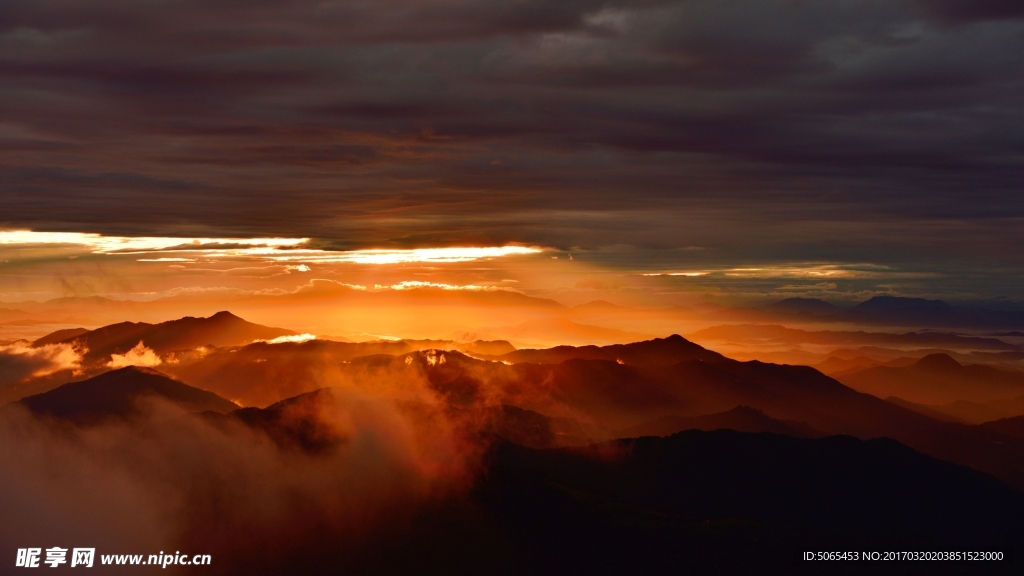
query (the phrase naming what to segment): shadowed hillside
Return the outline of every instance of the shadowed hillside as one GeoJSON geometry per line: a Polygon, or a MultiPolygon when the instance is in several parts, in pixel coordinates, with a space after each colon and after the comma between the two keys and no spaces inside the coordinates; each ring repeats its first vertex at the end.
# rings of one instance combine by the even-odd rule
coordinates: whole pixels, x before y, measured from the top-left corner
{"type": "Polygon", "coordinates": [[[195,412],[210,411],[224,413],[237,409],[237,405],[211,392],[194,388],[152,369],[136,367],[117,369],[84,381],[66,384],[48,392],[22,399],[17,404],[26,408],[34,414],[80,424],[92,424],[110,420],[122,420],[145,416],[146,402],[160,402],[162,406],[171,406],[179,412],[195,412]]]}

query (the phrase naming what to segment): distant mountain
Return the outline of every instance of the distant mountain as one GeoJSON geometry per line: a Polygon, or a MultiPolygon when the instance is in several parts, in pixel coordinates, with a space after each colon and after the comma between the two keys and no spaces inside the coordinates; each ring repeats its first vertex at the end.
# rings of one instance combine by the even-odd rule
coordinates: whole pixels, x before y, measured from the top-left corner
{"type": "Polygon", "coordinates": [[[25,311],[19,309],[5,308],[0,308],[0,319],[7,321],[26,318],[32,315],[25,311]]]}
{"type": "MultiPolygon", "coordinates": [[[[53,328],[75,326],[97,326],[119,323],[126,319],[152,323],[185,316],[209,316],[223,310],[229,310],[241,317],[269,326],[296,326],[313,333],[349,335],[362,333],[428,337],[464,331],[478,326],[513,325],[530,319],[570,313],[569,308],[552,300],[528,296],[514,291],[497,289],[459,289],[449,286],[398,285],[379,289],[322,279],[313,279],[295,290],[280,294],[233,294],[216,291],[181,295],[148,301],[115,300],[106,298],[65,298],[41,302],[20,302],[9,306],[24,310],[33,321],[45,319],[53,328]]],[[[480,335],[484,340],[504,337],[480,335]]],[[[31,335],[37,337],[47,330],[41,329],[31,335]]]]}
{"type": "Polygon", "coordinates": [[[1024,416],[1016,416],[1014,417],[1001,419],[981,424],[980,427],[998,434],[1014,438],[1024,442],[1024,416]]]}
{"type": "Polygon", "coordinates": [[[616,312],[629,310],[629,308],[611,303],[604,300],[596,300],[581,304],[572,307],[572,310],[578,312],[616,312]]]}
{"type": "Polygon", "coordinates": [[[901,405],[922,413],[931,415],[940,419],[959,421],[968,424],[980,424],[1001,419],[1024,415],[1024,394],[1013,398],[993,400],[986,402],[971,402],[962,400],[940,405],[932,405],[916,404],[900,400],[901,405]]]}
{"type": "Polygon", "coordinates": [[[656,339],[626,344],[619,344],[600,347],[596,346],[561,346],[545,349],[523,349],[493,358],[500,361],[515,363],[525,362],[541,364],[557,364],[571,359],[588,360],[605,360],[635,365],[670,365],[686,360],[718,361],[725,358],[718,353],[708,350],[677,335],[673,335],[663,339],[656,339]]]}
{"type": "Polygon", "coordinates": [[[618,436],[625,438],[645,436],[669,436],[685,430],[697,430],[710,431],[724,429],[754,433],[768,432],[798,437],[820,437],[824,435],[801,422],[776,420],[767,416],[763,411],[744,406],[738,406],[734,409],[720,413],[693,417],[679,416],[668,416],[620,431],[618,436]]]}
{"type": "Polygon", "coordinates": [[[915,364],[904,367],[892,367],[878,366],[840,376],[840,381],[853,388],[882,398],[894,396],[916,403],[934,405],[945,404],[960,400],[983,402],[1014,397],[1024,394],[1024,373],[1004,370],[982,365],[962,365],[947,354],[932,354],[918,360],[915,364]]]}
{"type": "Polygon", "coordinates": [[[511,327],[483,328],[481,332],[519,343],[539,343],[543,345],[562,342],[601,345],[632,342],[650,337],[650,335],[613,328],[578,323],[562,317],[532,319],[511,327]]]}
{"type": "Polygon", "coordinates": [[[828,302],[819,299],[797,298],[790,298],[765,306],[765,308],[770,310],[788,313],[804,314],[818,316],[832,316],[841,313],[844,309],[828,302]]]}
{"type": "Polygon", "coordinates": [[[904,314],[909,313],[936,314],[943,314],[951,312],[956,308],[942,301],[917,298],[886,296],[876,296],[853,307],[855,311],[866,313],[904,314]]]}
{"type": "Polygon", "coordinates": [[[58,343],[69,340],[90,332],[90,330],[85,328],[69,328],[55,331],[40,338],[32,342],[32,347],[39,347],[51,344],[58,343]]]}
{"type": "Polygon", "coordinates": [[[224,310],[208,318],[187,317],[157,324],[125,322],[106,326],[66,338],[60,341],[74,344],[87,349],[86,361],[103,362],[109,360],[112,354],[124,354],[141,342],[159,354],[180,350],[192,350],[201,346],[212,345],[217,347],[240,345],[259,339],[267,339],[296,334],[289,330],[268,327],[248,322],[224,310]]]}
{"type": "Polygon", "coordinates": [[[24,398],[17,403],[36,415],[49,417],[78,424],[93,424],[109,420],[128,419],[142,415],[145,409],[143,402],[158,400],[176,409],[179,413],[209,411],[224,413],[237,409],[237,405],[213,393],[189,386],[150,368],[127,367],[108,372],[87,380],[66,384],[48,392],[24,398]]]}
{"type": "Polygon", "coordinates": [[[426,340],[405,339],[401,341],[409,345],[410,349],[421,350],[433,349],[450,350],[456,350],[468,354],[482,356],[507,354],[516,350],[515,346],[505,340],[495,340],[491,341],[477,340],[470,342],[462,342],[450,340],[426,340]]]}
{"type": "Polygon", "coordinates": [[[981,304],[966,306],[951,305],[943,301],[889,296],[877,296],[850,308],[843,308],[815,299],[789,299],[759,307],[732,308],[708,313],[707,318],[744,322],[837,322],[866,325],[923,328],[952,328],[998,330],[1012,330],[1024,327],[1024,310],[987,309],[981,304]]]}
{"type": "Polygon", "coordinates": [[[880,361],[864,356],[859,356],[852,358],[842,358],[835,356],[830,356],[823,361],[812,366],[822,372],[833,377],[837,373],[858,371],[880,365],[880,361]]]}
{"type": "Polygon", "coordinates": [[[752,324],[732,324],[705,328],[688,336],[696,341],[755,342],[762,342],[766,341],[777,344],[805,344],[847,346],[863,345],[886,346],[910,346],[930,348],[943,347],[977,350],[1010,351],[1018,351],[1020,347],[995,338],[986,338],[939,332],[914,332],[898,334],[879,332],[851,331],[811,331],[791,328],[780,325],[752,324]]]}
{"type": "Polygon", "coordinates": [[[847,320],[896,326],[911,326],[923,328],[936,328],[943,327],[954,328],[999,329],[1024,327],[1024,311],[992,310],[970,307],[955,306],[939,300],[932,300],[886,296],[877,296],[854,307],[845,315],[847,320]]]}
{"type": "Polygon", "coordinates": [[[866,356],[855,356],[851,358],[846,358],[835,355],[831,355],[823,361],[814,365],[816,369],[834,378],[838,378],[843,375],[849,374],[872,367],[879,366],[899,367],[908,366],[918,361],[918,358],[904,357],[894,359],[886,361],[877,360],[866,356]]]}

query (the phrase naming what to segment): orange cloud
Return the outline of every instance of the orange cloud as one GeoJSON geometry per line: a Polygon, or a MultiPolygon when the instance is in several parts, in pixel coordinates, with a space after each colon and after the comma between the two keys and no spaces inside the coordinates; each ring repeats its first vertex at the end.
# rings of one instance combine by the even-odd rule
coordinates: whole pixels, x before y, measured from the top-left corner
{"type": "Polygon", "coordinates": [[[162,361],[155,351],[147,347],[141,340],[136,346],[124,354],[112,354],[111,359],[108,365],[111,368],[121,368],[129,366],[142,366],[149,367],[161,365],[162,361]]]}

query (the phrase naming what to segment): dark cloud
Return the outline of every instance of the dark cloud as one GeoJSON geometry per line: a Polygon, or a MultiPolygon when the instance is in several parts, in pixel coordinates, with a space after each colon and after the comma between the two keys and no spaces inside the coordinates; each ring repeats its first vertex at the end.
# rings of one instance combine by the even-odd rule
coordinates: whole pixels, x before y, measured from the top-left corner
{"type": "MultiPolygon", "coordinates": [[[[42,0],[5,2],[0,8],[0,225],[121,233],[315,236],[323,246],[352,247],[522,241],[568,248],[634,245],[633,261],[678,266],[695,257],[749,263],[820,258],[898,265],[927,262],[945,274],[978,261],[969,254],[989,250],[991,230],[1007,230],[1002,242],[1024,241],[1015,220],[1024,216],[1024,85],[1024,24],[1019,2],[942,0],[852,1],[737,0],[510,2],[447,0],[373,2],[119,2],[42,0]],[[671,250],[694,245],[712,248],[698,256],[671,250]]],[[[986,253],[987,281],[1006,286],[1017,256],[986,253]]]]}
{"type": "Polygon", "coordinates": [[[962,23],[986,20],[1019,19],[1024,18],[1024,5],[1014,0],[917,0],[929,13],[945,23],[962,23]]]}

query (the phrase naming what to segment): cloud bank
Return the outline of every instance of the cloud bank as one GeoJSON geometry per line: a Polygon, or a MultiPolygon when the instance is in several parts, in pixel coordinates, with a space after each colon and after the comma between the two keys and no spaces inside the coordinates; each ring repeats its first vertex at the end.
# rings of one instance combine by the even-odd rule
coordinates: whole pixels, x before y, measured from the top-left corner
{"type": "MultiPolygon", "coordinates": [[[[0,11],[4,163],[0,164],[0,225],[49,230],[161,237],[311,238],[311,249],[408,249],[443,246],[541,246],[587,251],[600,264],[681,270],[801,262],[868,262],[946,277],[904,287],[925,292],[954,280],[981,294],[998,295],[1019,286],[1022,255],[1004,248],[1024,241],[1022,85],[1024,40],[1021,4],[1007,0],[870,0],[799,2],[784,0],[637,0],[504,3],[450,0],[321,3],[317,1],[197,4],[180,0],[144,4],[57,0],[11,0],[0,11]]],[[[358,257],[401,262],[404,256],[383,253],[358,257]]],[[[295,263],[332,260],[295,252],[295,263]]]]}
{"type": "Polygon", "coordinates": [[[31,378],[39,378],[49,376],[62,371],[75,371],[80,369],[82,360],[82,352],[75,349],[72,345],[59,343],[38,347],[32,347],[26,343],[16,343],[8,345],[0,346],[0,388],[31,378]]]}

